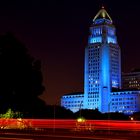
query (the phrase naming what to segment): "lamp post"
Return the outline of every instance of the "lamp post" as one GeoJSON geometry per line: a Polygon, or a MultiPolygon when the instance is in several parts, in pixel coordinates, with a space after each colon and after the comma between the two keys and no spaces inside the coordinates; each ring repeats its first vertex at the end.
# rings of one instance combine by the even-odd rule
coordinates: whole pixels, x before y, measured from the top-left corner
{"type": "Polygon", "coordinates": [[[133,121],[135,119],[132,117],[130,117],[130,120],[133,121]]]}
{"type": "Polygon", "coordinates": [[[57,108],[58,110],[57,105],[59,105],[59,100],[56,100],[54,104],[53,105],[53,131],[55,134],[56,122],[56,110],[57,108]]]}
{"type": "Polygon", "coordinates": [[[110,112],[110,106],[112,102],[111,100],[108,104],[108,111],[109,115],[108,113],[108,119],[110,119],[110,114],[111,110],[110,112]]]}
{"type": "Polygon", "coordinates": [[[81,116],[81,111],[82,101],[81,101],[79,109],[80,111],[80,118],[81,116]]]}
{"type": "Polygon", "coordinates": [[[108,134],[110,134],[110,106],[112,101],[111,100],[108,104],[108,134]]]}
{"type": "Polygon", "coordinates": [[[53,113],[54,115],[53,126],[53,131],[55,134],[55,103],[54,106],[53,111],[54,109],[53,113]]]}

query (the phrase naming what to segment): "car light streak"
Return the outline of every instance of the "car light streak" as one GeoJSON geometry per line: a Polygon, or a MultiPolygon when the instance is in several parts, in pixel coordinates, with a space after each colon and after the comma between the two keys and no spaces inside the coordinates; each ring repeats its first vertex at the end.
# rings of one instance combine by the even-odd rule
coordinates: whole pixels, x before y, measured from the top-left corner
{"type": "Polygon", "coordinates": [[[134,130],[140,131],[140,121],[127,121],[109,120],[86,120],[86,121],[81,123],[76,120],[70,119],[23,119],[20,121],[16,119],[0,119],[0,128],[3,129],[9,128],[7,129],[14,128],[21,128],[17,126],[24,125],[25,125],[25,129],[26,127],[39,128],[52,128],[69,129],[73,129],[79,125],[79,124],[84,127],[85,126],[89,126],[97,130],[108,130],[106,129],[115,130],[129,130],[136,131],[134,130]]]}

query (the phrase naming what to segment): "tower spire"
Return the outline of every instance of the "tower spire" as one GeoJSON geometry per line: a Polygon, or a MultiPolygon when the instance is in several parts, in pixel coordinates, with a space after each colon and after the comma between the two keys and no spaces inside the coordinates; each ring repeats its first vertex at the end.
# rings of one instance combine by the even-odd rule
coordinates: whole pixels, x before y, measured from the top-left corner
{"type": "Polygon", "coordinates": [[[97,19],[103,19],[101,18],[105,19],[109,19],[111,22],[112,24],[112,19],[111,18],[105,9],[103,5],[102,6],[102,7],[96,15],[93,20],[94,21],[97,19]]]}
{"type": "Polygon", "coordinates": [[[104,4],[103,0],[99,0],[100,2],[101,9],[104,9],[104,4]]]}

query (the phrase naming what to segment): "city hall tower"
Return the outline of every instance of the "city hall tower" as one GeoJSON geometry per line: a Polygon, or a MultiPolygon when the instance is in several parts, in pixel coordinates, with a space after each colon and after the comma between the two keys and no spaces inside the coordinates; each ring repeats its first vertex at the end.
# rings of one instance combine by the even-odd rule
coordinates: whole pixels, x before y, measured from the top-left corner
{"type": "Polygon", "coordinates": [[[65,107],[66,109],[70,109],[71,111],[76,112],[80,110],[81,109],[93,109],[91,110],[98,109],[101,113],[110,112],[118,112],[128,114],[132,114],[135,112],[139,112],[140,110],[140,90],[132,89],[122,89],[121,86],[121,55],[120,48],[117,41],[116,31],[115,27],[111,18],[105,9],[102,7],[94,18],[92,24],[90,28],[90,34],[89,34],[87,46],[85,48],[85,60],[84,65],[85,63],[84,76],[84,93],[82,92],[66,94],[61,97],[61,106],[65,107]]]}
{"type": "Polygon", "coordinates": [[[84,80],[84,93],[83,108],[88,109],[97,109],[102,112],[110,112],[111,96],[111,92],[115,89],[120,89],[121,87],[121,59],[120,48],[118,44],[116,35],[116,31],[115,27],[111,18],[103,6],[102,8],[94,18],[92,24],[90,28],[90,32],[88,40],[88,44],[85,49],[85,59],[84,80]]]}

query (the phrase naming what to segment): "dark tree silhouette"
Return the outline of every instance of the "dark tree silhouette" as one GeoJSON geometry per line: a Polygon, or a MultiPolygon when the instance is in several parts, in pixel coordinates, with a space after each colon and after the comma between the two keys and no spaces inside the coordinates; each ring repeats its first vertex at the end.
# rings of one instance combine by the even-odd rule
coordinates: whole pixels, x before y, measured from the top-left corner
{"type": "Polygon", "coordinates": [[[140,120],[140,112],[136,112],[130,117],[133,117],[134,120],[140,120]]]}
{"type": "Polygon", "coordinates": [[[68,109],[65,108],[57,105],[47,105],[47,115],[46,113],[45,118],[60,119],[73,119],[74,117],[74,113],[68,109]]]}
{"type": "Polygon", "coordinates": [[[29,55],[27,50],[25,46],[11,34],[7,33],[6,35],[0,36],[0,111],[3,112],[7,110],[8,108],[12,108],[12,109],[24,112],[30,112],[31,114],[36,111],[40,111],[40,107],[38,106],[44,107],[45,103],[38,98],[38,96],[42,94],[44,90],[44,86],[42,84],[42,79],[41,66],[40,61],[34,59],[29,55]]]}
{"type": "Polygon", "coordinates": [[[75,115],[77,118],[80,117],[84,117],[86,119],[102,120],[110,120],[108,119],[115,120],[128,120],[129,118],[129,116],[122,113],[115,112],[105,113],[98,112],[100,111],[97,109],[93,110],[87,109],[81,109],[83,110],[79,110],[79,111],[75,113],[75,115]]]}
{"type": "Polygon", "coordinates": [[[83,109],[79,110],[79,111],[75,113],[76,118],[83,117],[86,119],[102,119],[102,115],[101,112],[98,111],[98,109],[93,110],[87,109],[83,109]]]}

